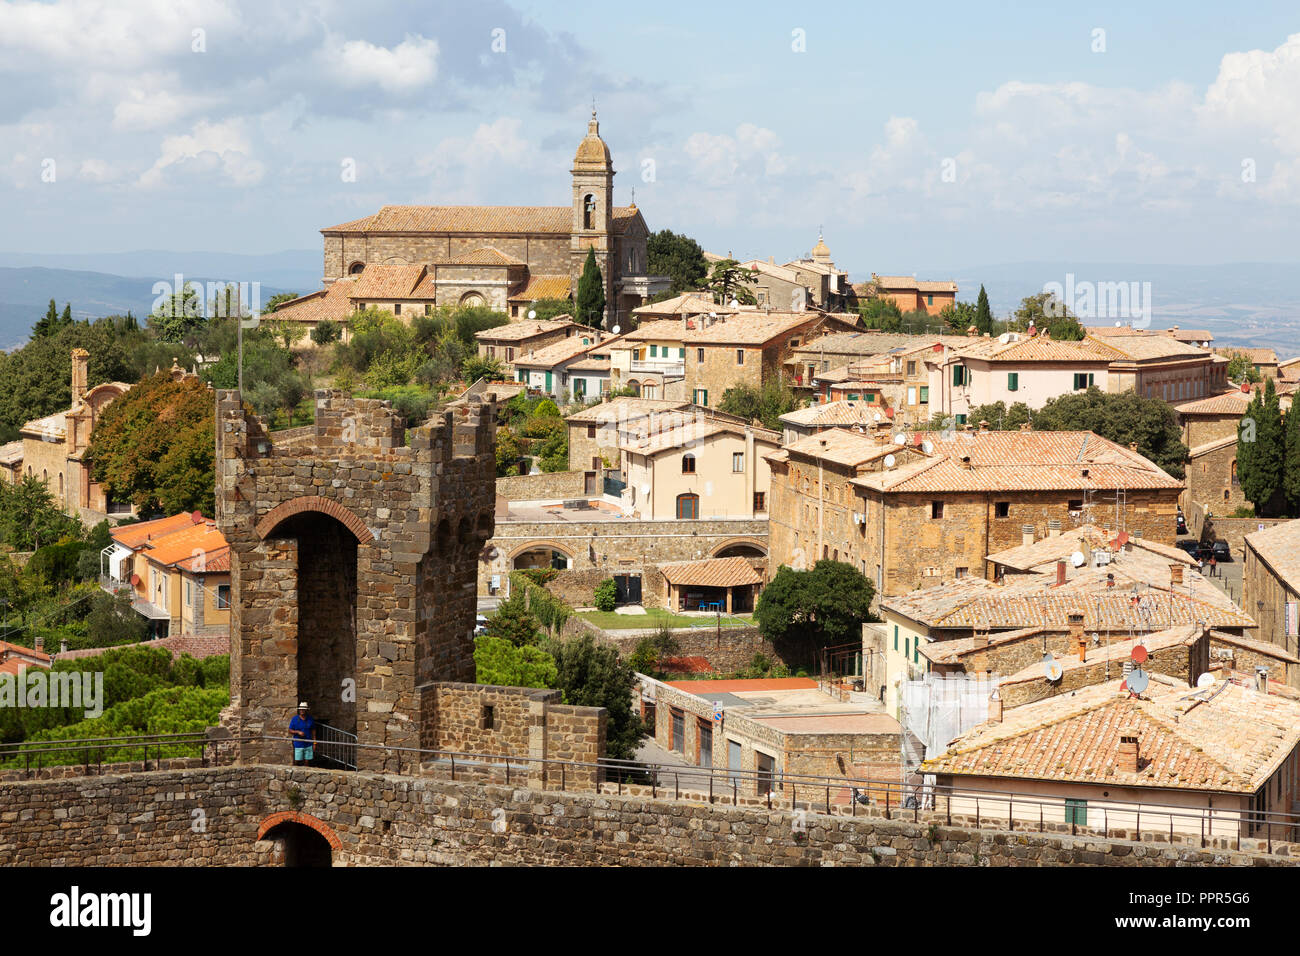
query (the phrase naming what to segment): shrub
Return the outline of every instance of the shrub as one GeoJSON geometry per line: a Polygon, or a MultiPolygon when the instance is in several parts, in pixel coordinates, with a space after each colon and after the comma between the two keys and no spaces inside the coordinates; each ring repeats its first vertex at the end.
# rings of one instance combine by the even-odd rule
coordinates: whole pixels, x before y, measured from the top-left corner
{"type": "Polygon", "coordinates": [[[599,611],[608,612],[615,610],[617,600],[617,587],[613,578],[607,578],[597,585],[594,592],[594,605],[599,611]]]}

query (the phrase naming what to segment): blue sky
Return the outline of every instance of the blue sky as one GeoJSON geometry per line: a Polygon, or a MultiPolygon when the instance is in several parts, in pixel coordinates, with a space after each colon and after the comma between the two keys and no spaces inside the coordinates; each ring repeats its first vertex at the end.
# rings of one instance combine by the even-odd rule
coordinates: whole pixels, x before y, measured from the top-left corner
{"type": "Polygon", "coordinates": [[[940,272],[979,264],[1025,261],[1194,264],[1239,261],[1296,261],[1300,199],[1300,12],[1294,4],[1211,5],[1206,3],[905,5],[749,3],[486,2],[446,4],[170,0],[17,2],[0,5],[0,220],[23,225],[0,240],[5,251],[84,252],[155,248],[249,252],[320,248],[319,228],[370,213],[385,203],[561,204],[569,202],[568,167],[595,95],[617,170],[617,200],[635,195],[651,227],[689,233],[710,250],[785,260],[809,250],[821,225],[837,263],[854,274],[940,272]]]}

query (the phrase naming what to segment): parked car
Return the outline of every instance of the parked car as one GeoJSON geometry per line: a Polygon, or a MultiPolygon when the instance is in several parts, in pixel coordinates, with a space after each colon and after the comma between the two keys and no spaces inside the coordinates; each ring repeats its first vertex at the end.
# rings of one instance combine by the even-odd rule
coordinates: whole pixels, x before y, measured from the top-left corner
{"type": "Polygon", "coordinates": [[[1212,545],[1212,552],[1213,556],[1217,562],[1232,562],[1231,550],[1227,541],[1215,541],[1212,545]]]}
{"type": "Polygon", "coordinates": [[[1177,515],[1177,524],[1176,535],[1184,535],[1189,534],[1184,515],[1180,510],[1177,515]]]}
{"type": "Polygon", "coordinates": [[[1190,538],[1177,541],[1175,546],[1194,557],[1202,550],[1200,544],[1195,540],[1190,538]]]}
{"type": "Polygon", "coordinates": [[[487,618],[482,614],[477,614],[476,625],[474,632],[474,636],[476,637],[485,633],[487,626],[487,618]]]}

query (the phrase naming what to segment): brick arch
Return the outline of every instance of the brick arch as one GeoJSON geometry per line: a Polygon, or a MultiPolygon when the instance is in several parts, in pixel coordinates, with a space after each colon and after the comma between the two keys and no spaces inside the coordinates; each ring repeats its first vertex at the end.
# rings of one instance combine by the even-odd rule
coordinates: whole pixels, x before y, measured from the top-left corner
{"type": "Polygon", "coordinates": [[[315,816],[298,811],[281,811],[272,814],[263,820],[258,829],[257,840],[263,839],[267,833],[275,827],[283,823],[296,823],[309,827],[321,835],[329,844],[332,850],[342,850],[342,842],[330,826],[315,816]]]}
{"type": "Polygon", "coordinates": [[[374,542],[374,536],[362,521],[352,512],[333,500],[318,496],[300,496],[284,502],[270,510],[257,524],[255,530],[260,538],[265,539],[282,522],[288,518],[303,512],[316,512],[325,514],[336,519],[351,531],[361,544],[368,544],[374,542]]]}
{"type": "Polygon", "coordinates": [[[754,547],[762,551],[765,556],[769,556],[769,549],[767,544],[758,539],[750,537],[734,537],[726,540],[713,547],[710,552],[710,557],[715,556],[722,551],[733,546],[749,546],[754,547]]]}
{"type": "Polygon", "coordinates": [[[506,555],[512,564],[514,559],[523,553],[541,548],[550,548],[560,552],[572,560],[576,555],[571,547],[548,540],[538,539],[526,543],[517,547],[506,555]]]}

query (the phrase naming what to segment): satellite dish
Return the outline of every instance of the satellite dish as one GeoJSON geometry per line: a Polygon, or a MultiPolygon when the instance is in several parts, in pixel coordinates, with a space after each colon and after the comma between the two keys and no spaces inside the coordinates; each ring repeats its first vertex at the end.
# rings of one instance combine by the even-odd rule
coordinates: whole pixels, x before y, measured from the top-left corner
{"type": "Polygon", "coordinates": [[[885,456],[884,460],[884,464],[886,468],[892,468],[896,463],[896,459],[894,455],[890,454],[885,456]]]}
{"type": "Polygon", "coordinates": [[[881,420],[881,414],[877,411],[874,415],[873,420],[877,422],[881,420]]]}
{"type": "Polygon", "coordinates": [[[1075,550],[1071,555],[1070,559],[1073,566],[1077,568],[1082,566],[1086,561],[1085,555],[1080,551],[1075,550]]]}
{"type": "Polygon", "coordinates": [[[1119,320],[1118,319],[1115,323],[1115,327],[1122,327],[1123,323],[1119,320]]]}
{"type": "Polygon", "coordinates": [[[999,336],[999,342],[1002,344],[1006,344],[1010,341],[1010,337],[1009,333],[1004,333],[999,336]]]}
{"type": "Polygon", "coordinates": [[[620,334],[620,325],[614,325],[611,331],[615,335],[620,334]]]}
{"type": "Polygon", "coordinates": [[[536,311],[531,308],[526,316],[531,320],[536,318],[536,311]]]}
{"type": "Polygon", "coordinates": [[[1045,675],[1048,681],[1054,682],[1061,679],[1063,674],[1063,670],[1059,662],[1053,661],[1045,666],[1045,675]]]}
{"type": "Polygon", "coordinates": [[[1148,686],[1149,682],[1149,675],[1144,671],[1139,668],[1135,668],[1129,674],[1126,681],[1128,689],[1131,693],[1138,694],[1142,693],[1148,686]]]}
{"type": "Polygon", "coordinates": [[[1215,678],[1211,673],[1208,672],[1201,674],[1197,680],[1196,685],[1199,688],[1205,688],[1215,684],[1215,678]]]}
{"type": "Polygon", "coordinates": [[[928,455],[933,453],[934,446],[932,442],[928,440],[924,440],[922,444],[922,451],[928,455]]]}
{"type": "Polygon", "coordinates": [[[643,484],[640,488],[640,492],[642,496],[648,496],[651,491],[651,486],[648,484],[643,484]]]}
{"type": "Polygon", "coordinates": [[[1131,654],[1132,660],[1139,666],[1148,660],[1148,650],[1143,646],[1139,644],[1132,649],[1131,654]]]}
{"type": "Polygon", "coordinates": [[[896,435],[894,439],[894,443],[899,446],[902,446],[906,444],[906,435],[901,433],[896,435]]]}

